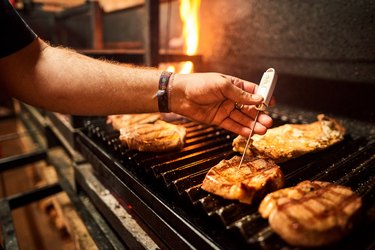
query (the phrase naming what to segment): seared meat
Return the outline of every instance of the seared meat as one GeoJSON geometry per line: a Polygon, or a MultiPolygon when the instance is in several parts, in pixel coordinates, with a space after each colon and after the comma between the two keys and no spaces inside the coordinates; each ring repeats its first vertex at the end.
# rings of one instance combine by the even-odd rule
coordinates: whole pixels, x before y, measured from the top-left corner
{"type": "Polygon", "coordinates": [[[147,114],[127,114],[115,115],[111,115],[107,117],[107,123],[112,124],[113,129],[116,130],[120,130],[121,128],[125,128],[131,125],[136,124],[141,124],[152,123],[160,119],[160,113],[151,113],[147,114]]]}
{"type": "Polygon", "coordinates": [[[349,188],[327,182],[315,181],[303,181],[296,186],[279,190],[267,195],[260,204],[259,211],[264,218],[268,217],[271,228],[287,242],[292,245],[308,247],[313,247],[325,245],[335,242],[339,240],[349,233],[353,226],[360,209],[362,203],[361,199],[349,188]]]}
{"type": "Polygon", "coordinates": [[[251,204],[254,200],[263,198],[267,193],[282,187],[284,182],[284,177],[279,167],[272,160],[262,159],[245,158],[241,166],[239,167],[241,157],[235,156],[229,160],[223,160],[209,170],[205,178],[201,187],[206,191],[220,196],[226,199],[238,200],[243,203],[251,204]]]}
{"type": "MultiPolygon", "coordinates": [[[[317,116],[318,121],[308,124],[287,124],[277,127],[268,130],[265,135],[254,135],[252,138],[252,144],[247,150],[246,154],[252,156],[271,159],[278,163],[280,163],[307,153],[322,150],[330,146],[343,140],[345,131],[344,127],[337,121],[321,114],[317,116]]],[[[242,153],[246,144],[246,138],[239,136],[233,140],[233,150],[242,153]]]]}
{"type": "Polygon", "coordinates": [[[123,144],[127,146],[129,149],[133,149],[141,151],[146,151],[157,152],[173,150],[182,148],[184,144],[186,133],[186,128],[180,125],[176,125],[159,120],[152,124],[137,124],[131,125],[125,128],[120,128],[120,136],[119,138],[123,144]]]}

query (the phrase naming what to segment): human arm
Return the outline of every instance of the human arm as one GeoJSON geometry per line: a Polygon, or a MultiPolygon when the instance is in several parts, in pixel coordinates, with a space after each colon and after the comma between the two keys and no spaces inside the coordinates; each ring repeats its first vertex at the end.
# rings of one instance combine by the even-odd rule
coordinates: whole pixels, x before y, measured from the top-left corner
{"type": "MultiPolygon", "coordinates": [[[[36,39],[29,45],[14,54],[0,59],[0,77],[1,83],[8,93],[18,99],[30,104],[47,110],[78,115],[103,115],[125,113],[142,113],[158,111],[157,99],[155,96],[161,71],[156,69],[136,67],[93,59],[64,48],[51,47],[40,39],[36,39]]],[[[216,73],[199,73],[195,74],[176,74],[170,84],[171,111],[201,122],[218,125],[224,128],[245,136],[250,133],[249,127],[255,116],[255,110],[253,104],[259,104],[262,99],[254,100],[251,94],[255,91],[256,85],[252,83],[228,76],[216,73]],[[248,104],[241,111],[234,109],[234,102],[248,104]],[[243,86],[244,90],[238,87],[243,86]]],[[[272,118],[262,113],[255,128],[255,133],[263,134],[272,123],[272,118]]]]}
{"type": "Polygon", "coordinates": [[[122,65],[93,59],[64,48],[50,46],[41,40],[38,39],[16,53],[0,59],[0,76],[1,82],[10,95],[29,104],[48,110],[79,115],[101,115],[121,113],[134,113],[153,112],[157,111],[157,100],[153,97],[157,90],[157,84],[161,71],[154,69],[148,69],[122,65]]]}

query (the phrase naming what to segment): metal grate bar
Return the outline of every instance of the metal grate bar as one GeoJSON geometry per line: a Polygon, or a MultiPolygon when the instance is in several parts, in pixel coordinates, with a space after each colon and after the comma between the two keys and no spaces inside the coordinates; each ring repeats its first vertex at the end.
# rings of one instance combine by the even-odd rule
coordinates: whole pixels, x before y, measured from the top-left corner
{"type": "MultiPolygon", "coordinates": [[[[200,188],[203,180],[208,170],[221,160],[229,158],[236,154],[232,149],[232,142],[235,135],[221,129],[183,120],[174,120],[174,124],[183,124],[187,129],[186,145],[180,152],[152,153],[139,152],[125,149],[116,137],[108,127],[101,128],[100,123],[90,129],[89,137],[104,146],[105,154],[113,155],[122,164],[124,169],[140,171],[148,174],[149,179],[143,175],[139,176],[152,188],[159,190],[167,190],[173,193],[171,199],[186,217],[195,216],[188,210],[192,207],[199,210],[203,216],[199,218],[203,223],[198,223],[192,219],[193,225],[201,229],[215,221],[219,227],[213,231],[204,231],[209,239],[217,234],[232,232],[246,243],[272,249],[276,248],[289,247],[270,228],[267,220],[263,219],[257,211],[258,203],[251,205],[242,204],[236,201],[230,201],[206,192],[200,188]],[[185,209],[186,203],[192,206],[185,209]],[[180,208],[179,203],[185,204],[180,208]]],[[[353,136],[349,133],[343,141],[325,150],[305,155],[281,164],[280,165],[286,177],[286,186],[292,186],[303,180],[325,180],[350,186],[365,199],[368,222],[365,227],[370,230],[375,228],[375,210],[374,205],[375,183],[375,142],[371,137],[359,136],[353,136]]],[[[276,113],[270,114],[276,119],[274,124],[279,125],[296,122],[301,123],[311,122],[314,116],[305,117],[305,113],[283,115],[282,111],[276,109],[276,113]]],[[[356,240],[364,237],[360,235],[354,234],[356,240]]],[[[367,241],[367,245],[373,245],[373,241],[367,241]]],[[[221,238],[215,239],[222,242],[221,238]]]]}

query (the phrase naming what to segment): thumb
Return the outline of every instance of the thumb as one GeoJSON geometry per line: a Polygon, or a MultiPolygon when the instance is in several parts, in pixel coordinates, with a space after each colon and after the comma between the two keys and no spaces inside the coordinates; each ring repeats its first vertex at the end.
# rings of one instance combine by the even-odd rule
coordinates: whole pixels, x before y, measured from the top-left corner
{"type": "MultiPolygon", "coordinates": [[[[246,91],[239,87],[234,84],[230,83],[229,85],[228,83],[226,90],[224,91],[224,95],[226,98],[231,100],[235,102],[247,105],[255,105],[259,104],[263,101],[263,97],[260,95],[251,93],[246,91]]],[[[252,83],[250,84],[254,85],[252,89],[255,90],[257,85],[252,83]]]]}

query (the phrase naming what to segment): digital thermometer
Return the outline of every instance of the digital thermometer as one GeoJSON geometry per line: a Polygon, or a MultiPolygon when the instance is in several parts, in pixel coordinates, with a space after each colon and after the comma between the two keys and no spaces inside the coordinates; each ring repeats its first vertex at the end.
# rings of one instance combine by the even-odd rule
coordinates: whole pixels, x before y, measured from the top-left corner
{"type": "Polygon", "coordinates": [[[261,79],[261,81],[258,87],[256,94],[261,95],[263,98],[263,103],[258,106],[257,109],[261,111],[263,111],[268,107],[272,97],[275,87],[277,80],[277,75],[274,69],[270,68],[265,72],[264,73],[261,79]]]}
{"type": "Polygon", "coordinates": [[[263,98],[263,103],[257,106],[256,105],[257,113],[255,117],[253,125],[252,125],[250,134],[247,140],[246,145],[243,152],[240,163],[238,167],[240,167],[242,164],[252,136],[255,133],[253,133],[260,111],[264,111],[269,106],[277,80],[277,76],[276,72],[273,68],[269,68],[263,75],[261,79],[261,81],[256,92],[256,94],[261,95],[263,98]]]}

